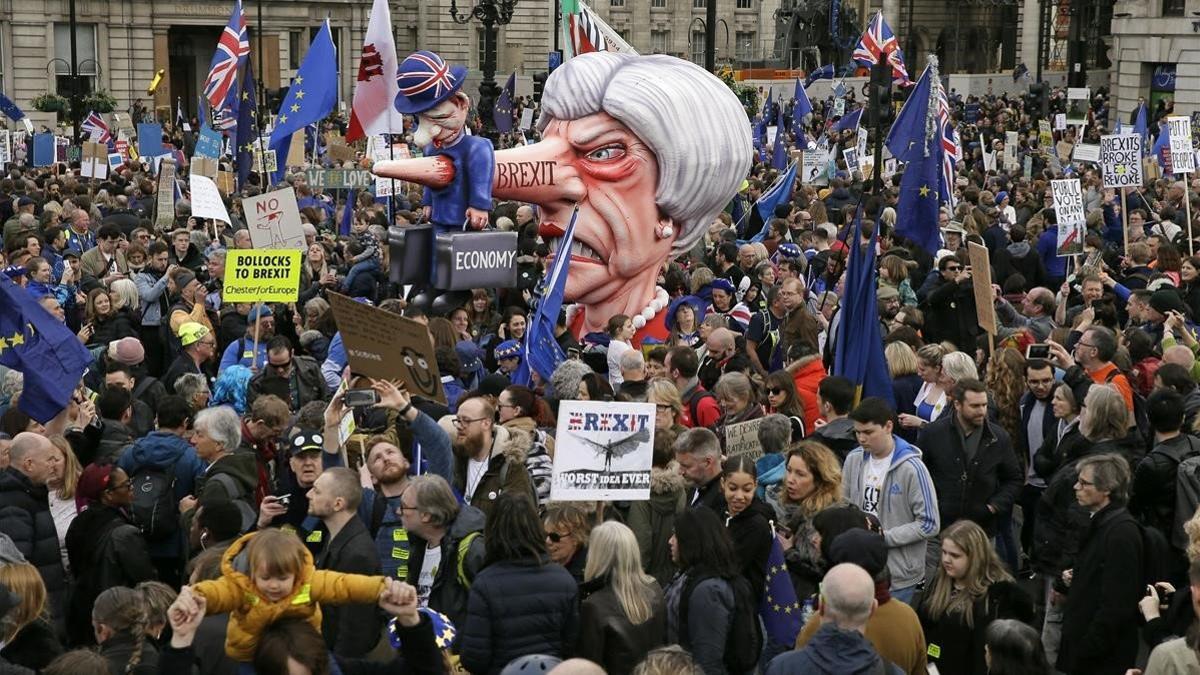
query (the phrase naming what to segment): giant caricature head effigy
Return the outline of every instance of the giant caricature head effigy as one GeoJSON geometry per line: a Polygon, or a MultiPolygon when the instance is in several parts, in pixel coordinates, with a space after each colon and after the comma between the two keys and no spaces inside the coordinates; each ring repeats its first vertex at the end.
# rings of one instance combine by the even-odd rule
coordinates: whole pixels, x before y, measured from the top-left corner
{"type": "MultiPolygon", "coordinates": [[[[576,331],[602,331],[609,317],[619,313],[641,318],[644,336],[666,337],[663,321],[667,300],[656,284],[661,263],[691,249],[700,239],[717,213],[731,200],[750,168],[752,153],[751,127],[740,101],[720,79],[695,64],[665,55],[640,56],[600,51],[572,58],[553,72],[546,83],[537,127],[543,138],[536,144],[494,152],[493,198],[534,203],[541,208],[541,234],[555,250],[577,203],[580,209],[565,296],[581,306],[576,331]]],[[[443,157],[380,162],[373,169],[378,175],[417,182],[438,189],[454,181],[455,166],[443,157]]]]}

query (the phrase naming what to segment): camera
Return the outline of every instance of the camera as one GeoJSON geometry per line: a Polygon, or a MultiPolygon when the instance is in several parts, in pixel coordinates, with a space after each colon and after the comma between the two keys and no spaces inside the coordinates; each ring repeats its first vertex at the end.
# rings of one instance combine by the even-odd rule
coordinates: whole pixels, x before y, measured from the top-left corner
{"type": "Polygon", "coordinates": [[[378,393],[373,389],[350,389],[346,391],[343,397],[343,401],[347,407],[367,407],[372,406],[378,403],[380,399],[378,393]]]}
{"type": "Polygon", "coordinates": [[[1050,354],[1050,345],[1043,343],[1036,344],[1030,344],[1027,348],[1026,359],[1040,359],[1044,360],[1049,358],[1050,354]]]}

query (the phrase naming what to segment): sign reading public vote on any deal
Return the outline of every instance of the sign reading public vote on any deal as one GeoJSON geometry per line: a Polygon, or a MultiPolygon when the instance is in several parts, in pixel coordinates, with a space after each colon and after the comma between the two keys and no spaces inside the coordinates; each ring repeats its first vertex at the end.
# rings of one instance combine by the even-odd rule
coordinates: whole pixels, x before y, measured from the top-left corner
{"type": "Polygon", "coordinates": [[[221,299],[226,302],[295,302],[298,297],[302,263],[302,253],[298,250],[249,250],[228,250],[227,268],[221,299]]]}
{"type": "Polygon", "coordinates": [[[1083,252],[1083,239],[1086,233],[1086,219],[1080,180],[1073,178],[1051,180],[1054,209],[1057,217],[1057,232],[1056,255],[1063,256],[1078,254],[1083,252]]]}
{"type": "Polygon", "coordinates": [[[1110,188],[1140,187],[1143,183],[1141,159],[1142,151],[1142,138],[1135,134],[1101,136],[1099,163],[1102,168],[1104,186],[1110,188]]]}
{"type": "Polygon", "coordinates": [[[625,500],[645,500],[650,498],[650,479],[653,451],[655,408],[651,403],[619,403],[576,401],[563,401],[560,407],[555,445],[551,498],[558,501],[625,500]]]}

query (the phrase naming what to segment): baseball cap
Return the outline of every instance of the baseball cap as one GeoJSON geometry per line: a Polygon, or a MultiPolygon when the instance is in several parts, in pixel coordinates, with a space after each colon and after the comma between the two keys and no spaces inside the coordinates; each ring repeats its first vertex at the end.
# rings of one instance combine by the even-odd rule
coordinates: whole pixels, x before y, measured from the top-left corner
{"type": "Polygon", "coordinates": [[[249,312],[247,316],[247,321],[255,321],[261,318],[273,317],[273,312],[268,304],[263,304],[261,305],[255,305],[249,312]]]}
{"type": "Polygon", "coordinates": [[[209,334],[209,329],[203,325],[195,322],[186,322],[180,326],[178,332],[182,346],[186,347],[199,341],[209,334]]]}
{"type": "Polygon", "coordinates": [[[305,452],[322,452],[324,449],[324,439],[321,433],[311,430],[301,430],[289,443],[289,456],[293,456],[305,452]]]}

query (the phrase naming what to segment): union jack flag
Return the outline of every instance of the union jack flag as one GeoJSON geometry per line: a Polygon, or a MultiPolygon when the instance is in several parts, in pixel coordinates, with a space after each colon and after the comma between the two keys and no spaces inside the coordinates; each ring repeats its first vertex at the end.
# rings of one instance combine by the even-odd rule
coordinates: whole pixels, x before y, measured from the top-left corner
{"type": "Polygon", "coordinates": [[[609,50],[605,39],[590,10],[581,7],[579,12],[569,16],[570,25],[569,32],[575,54],[609,50]]]}
{"type": "Polygon", "coordinates": [[[904,85],[909,84],[909,79],[898,40],[883,16],[882,12],[878,12],[872,17],[851,57],[861,65],[868,68],[878,63],[881,58],[886,58],[893,71],[893,79],[904,85]]]}
{"type": "Polygon", "coordinates": [[[110,128],[100,115],[92,110],[87,117],[83,121],[80,126],[85,131],[98,143],[108,144],[112,139],[110,128]]]}
{"type": "Polygon", "coordinates": [[[212,109],[218,109],[225,100],[227,95],[234,85],[238,70],[249,54],[249,44],[247,32],[247,25],[240,0],[236,0],[228,25],[224,29],[217,45],[203,89],[204,95],[212,109]]]}
{"type": "Polygon", "coordinates": [[[428,70],[409,70],[400,72],[397,76],[400,92],[407,97],[413,97],[431,88],[434,89],[434,98],[439,97],[443,92],[453,88],[454,82],[450,75],[450,66],[436,54],[419,52],[415,52],[405,59],[420,63],[426,66],[428,70]],[[406,81],[411,83],[405,87],[406,81]]]}
{"type": "Polygon", "coordinates": [[[962,153],[960,140],[951,118],[949,105],[945,90],[939,82],[934,85],[938,87],[936,116],[936,121],[938,129],[938,138],[943,151],[941,169],[943,178],[939,181],[940,187],[940,198],[942,202],[948,204],[952,209],[957,205],[954,196],[954,186],[957,161],[961,159],[962,153]]]}

